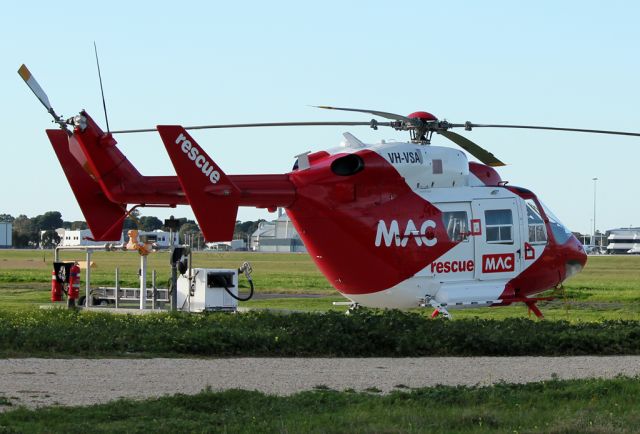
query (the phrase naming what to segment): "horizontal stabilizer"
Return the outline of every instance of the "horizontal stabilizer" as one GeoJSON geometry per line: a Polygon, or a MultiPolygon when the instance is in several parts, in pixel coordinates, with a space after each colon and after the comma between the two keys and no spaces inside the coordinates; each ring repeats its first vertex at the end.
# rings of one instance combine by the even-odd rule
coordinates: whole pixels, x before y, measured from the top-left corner
{"type": "Polygon", "coordinates": [[[46,130],[47,134],[63,170],[95,240],[100,241],[120,241],[122,234],[122,229],[126,211],[123,205],[112,202],[105,196],[100,186],[74,157],[72,153],[72,148],[79,152],[79,146],[74,137],[69,137],[65,131],[59,130],[46,130]]]}
{"type": "Polygon", "coordinates": [[[158,126],[157,129],[164,143],[183,190],[196,217],[205,239],[210,242],[232,240],[240,197],[240,191],[229,178],[186,131],[182,126],[158,126]]]}

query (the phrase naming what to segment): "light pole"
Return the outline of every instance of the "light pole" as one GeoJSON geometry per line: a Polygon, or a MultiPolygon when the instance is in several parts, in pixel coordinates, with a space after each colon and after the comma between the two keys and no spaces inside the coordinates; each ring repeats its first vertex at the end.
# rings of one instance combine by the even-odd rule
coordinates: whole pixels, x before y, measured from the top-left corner
{"type": "Polygon", "coordinates": [[[595,177],[592,179],[594,183],[594,190],[593,211],[593,235],[594,245],[597,245],[597,242],[595,241],[596,233],[596,189],[598,177],[595,177]]]}

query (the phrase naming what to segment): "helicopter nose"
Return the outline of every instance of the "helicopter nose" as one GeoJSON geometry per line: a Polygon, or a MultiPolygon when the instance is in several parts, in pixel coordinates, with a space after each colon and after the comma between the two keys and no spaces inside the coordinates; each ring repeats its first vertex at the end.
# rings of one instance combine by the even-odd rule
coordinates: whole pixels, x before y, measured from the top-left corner
{"type": "Polygon", "coordinates": [[[573,235],[568,244],[565,266],[565,280],[581,272],[587,261],[587,256],[581,243],[573,235]]]}

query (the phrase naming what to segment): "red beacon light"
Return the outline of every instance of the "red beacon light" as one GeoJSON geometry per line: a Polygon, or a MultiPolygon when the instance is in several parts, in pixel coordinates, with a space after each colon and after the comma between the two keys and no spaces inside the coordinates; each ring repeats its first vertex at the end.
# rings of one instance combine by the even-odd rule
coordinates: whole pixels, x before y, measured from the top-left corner
{"type": "Polygon", "coordinates": [[[434,121],[438,121],[437,117],[430,113],[422,111],[418,111],[412,113],[407,116],[410,119],[418,119],[425,122],[434,121]]]}

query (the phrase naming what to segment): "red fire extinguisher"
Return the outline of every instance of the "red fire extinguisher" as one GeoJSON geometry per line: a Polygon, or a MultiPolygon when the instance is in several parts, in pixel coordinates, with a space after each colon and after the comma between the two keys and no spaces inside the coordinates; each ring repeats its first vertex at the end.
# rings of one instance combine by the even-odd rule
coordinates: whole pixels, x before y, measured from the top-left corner
{"type": "Polygon", "coordinates": [[[52,272],[51,295],[51,301],[53,302],[57,302],[62,301],[62,283],[57,280],[55,268],[52,272]]]}
{"type": "Polygon", "coordinates": [[[80,272],[80,268],[77,262],[70,268],[70,272],[68,288],[68,298],[71,300],[77,300],[79,296],[80,278],[81,277],[80,272]]]}

